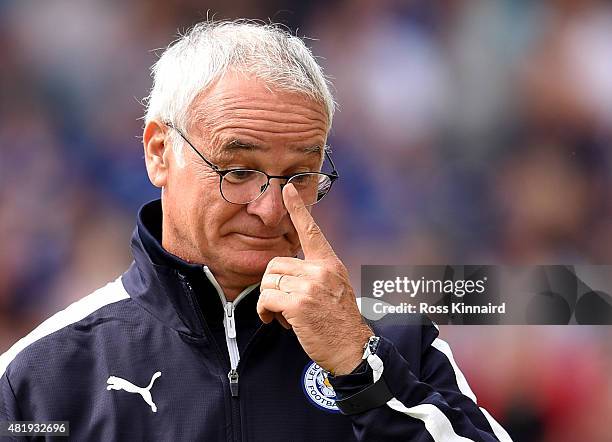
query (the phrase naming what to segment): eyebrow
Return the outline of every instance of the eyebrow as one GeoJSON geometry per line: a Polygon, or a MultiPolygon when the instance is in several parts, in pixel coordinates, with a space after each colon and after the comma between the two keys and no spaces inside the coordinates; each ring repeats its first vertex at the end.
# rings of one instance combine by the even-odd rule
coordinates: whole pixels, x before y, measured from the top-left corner
{"type": "MultiPolygon", "coordinates": [[[[256,151],[261,150],[265,151],[269,149],[265,147],[254,143],[253,143],[238,139],[233,139],[226,143],[222,147],[222,151],[229,153],[240,151],[256,151]]],[[[312,154],[315,153],[320,155],[323,151],[322,147],[318,145],[314,145],[303,147],[304,146],[296,147],[292,147],[291,150],[300,153],[312,154]]]]}

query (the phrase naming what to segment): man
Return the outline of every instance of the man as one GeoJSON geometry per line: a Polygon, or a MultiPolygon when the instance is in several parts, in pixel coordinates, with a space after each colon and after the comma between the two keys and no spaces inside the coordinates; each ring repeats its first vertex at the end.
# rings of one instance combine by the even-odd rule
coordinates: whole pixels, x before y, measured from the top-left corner
{"type": "Polygon", "coordinates": [[[361,318],[346,270],[310,214],[310,207],[324,197],[338,175],[325,145],[335,106],[323,73],[302,41],[277,27],[241,22],[201,23],[166,50],[153,69],[154,85],[148,102],[143,139],[147,172],[152,183],[161,189],[161,200],[143,206],[131,244],[135,261],[123,276],[45,321],[0,358],[0,419],[10,421],[69,421],[74,440],[124,440],[379,441],[390,440],[478,441],[511,440],[491,416],[476,405],[474,396],[434,326],[385,327],[366,324],[361,318]],[[296,258],[301,248],[305,259],[296,258]]]}

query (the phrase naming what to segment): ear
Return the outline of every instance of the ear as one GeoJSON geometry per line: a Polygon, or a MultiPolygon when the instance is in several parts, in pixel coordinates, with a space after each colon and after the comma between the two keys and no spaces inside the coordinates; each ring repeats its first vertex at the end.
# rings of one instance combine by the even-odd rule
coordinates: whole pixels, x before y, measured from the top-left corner
{"type": "Polygon", "coordinates": [[[161,188],[167,184],[169,162],[171,147],[169,143],[166,143],[167,139],[167,126],[157,121],[153,120],[146,124],[143,134],[143,143],[146,167],[149,179],[154,186],[161,188]]]}

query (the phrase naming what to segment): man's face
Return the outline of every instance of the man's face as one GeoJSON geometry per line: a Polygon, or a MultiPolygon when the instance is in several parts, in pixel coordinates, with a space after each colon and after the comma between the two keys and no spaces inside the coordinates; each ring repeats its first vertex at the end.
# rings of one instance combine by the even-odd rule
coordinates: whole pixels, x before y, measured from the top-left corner
{"type": "MultiPolygon", "coordinates": [[[[254,277],[261,277],[270,259],[276,256],[294,256],[299,250],[299,240],[283,203],[279,180],[272,178],[269,188],[257,200],[245,205],[232,204],[224,200],[219,189],[219,175],[203,162],[189,146],[184,145],[184,167],[174,157],[170,163],[167,180],[163,190],[164,232],[164,246],[178,255],[191,261],[207,264],[214,273],[222,272],[254,277]]],[[[210,89],[197,98],[191,111],[192,123],[185,135],[208,160],[222,169],[237,168],[257,169],[272,175],[288,175],[300,172],[320,170],[327,133],[327,117],[323,106],[303,95],[285,91],[269,90],[263,82],[236,73],[224,77],[210,89]]]]}

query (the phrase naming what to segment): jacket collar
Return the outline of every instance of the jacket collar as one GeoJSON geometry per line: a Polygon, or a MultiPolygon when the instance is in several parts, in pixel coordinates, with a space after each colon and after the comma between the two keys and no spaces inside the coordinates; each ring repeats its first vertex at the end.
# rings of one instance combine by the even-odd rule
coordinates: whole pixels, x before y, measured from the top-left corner
{"type": "MultiPolygon", "coordinates": [[[[138,213],[137,226],[132,236],[131,245],[134,261],[123,277],[123,284],[132,298],[150,313],[169,326],[181,332],[198,336],[204,336],[203,321],[211,328],[222,326],[223,314],[222,302],[215,287],[204,271],[204,264],[189,263],[165,250],[161,245],[162,217],[161,200],[156,200],[142,206],[138,213]]],[[[239,305],[240,315],[236,325],[250,325],[261,322],[254,309],[260,292],[256,286],[239,305]]]]}

